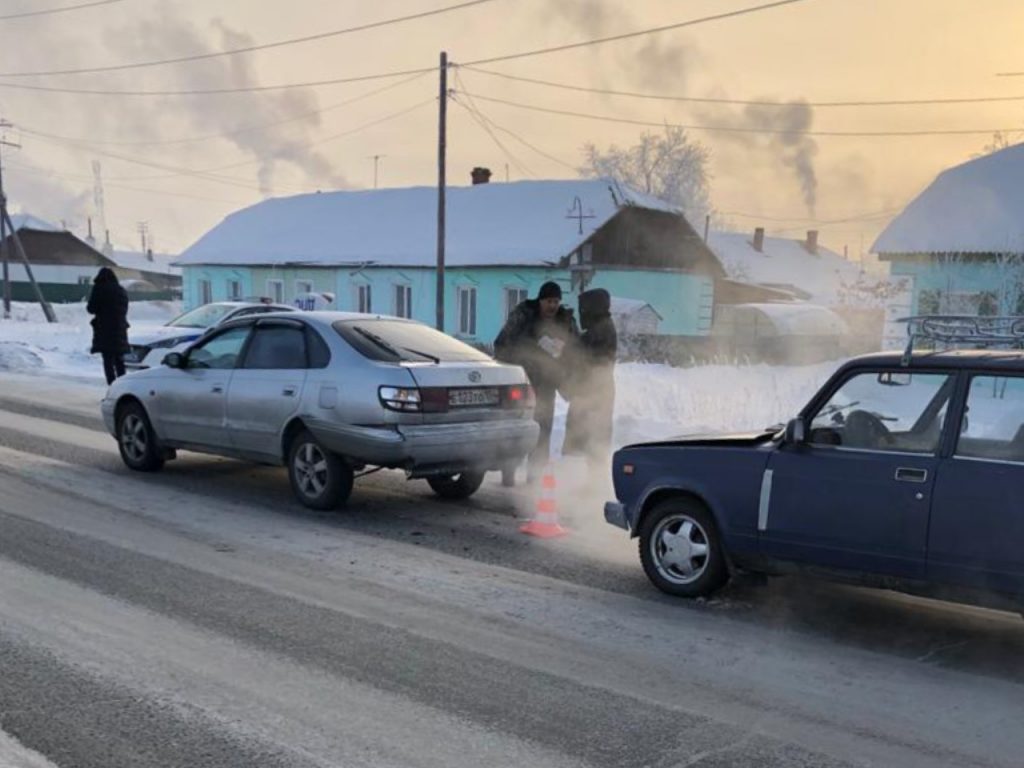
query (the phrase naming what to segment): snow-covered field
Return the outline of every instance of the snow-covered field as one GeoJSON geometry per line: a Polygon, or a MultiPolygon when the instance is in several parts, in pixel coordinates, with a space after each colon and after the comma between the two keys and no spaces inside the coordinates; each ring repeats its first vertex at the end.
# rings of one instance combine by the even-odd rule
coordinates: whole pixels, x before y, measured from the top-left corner
{"type": "MultiPolygon", "coordinates": [[[[757,429],[783,421],[794,415],[836,366],[835,362],[808,366],[708,365],[682,369],[661,365],[621,364],[616,371],[616,443],[620,445],[643,439],[653,439],[686,433],[757,429]]],[[[102,367],[98,356],[90,356],[91,328],[84,304],[54,305],[60,323],[47,325],[38,306],[31,304],[14,304],[11,321],[0,320],[0,375],[3,371],[77,380],[82,383],[102,384],[102,367]]],[[[135,333],[163,324],[180,312],[180,304],[173,302],[132,302],[129,320],[135,333]]],[[[554,444],[561,445],[566,405],[560,402],[554,444]]]]}
{"type": "MultiPolygon", "coordinates": [[[[64,377],[99,382],[103,380],[101,357],[89,353],[92,339],[91,317],[86,311],[84,303],[53,305],[59,323],[51,324],[46,322],[41,309],[37,304],[13,303],[10,320],[0,320],[0,372],[6,371],[64,377]]],[[[166,322],[181,313],[181,302],[131,302],[129,311],[130,333],[145,332],[166,322]]]]}

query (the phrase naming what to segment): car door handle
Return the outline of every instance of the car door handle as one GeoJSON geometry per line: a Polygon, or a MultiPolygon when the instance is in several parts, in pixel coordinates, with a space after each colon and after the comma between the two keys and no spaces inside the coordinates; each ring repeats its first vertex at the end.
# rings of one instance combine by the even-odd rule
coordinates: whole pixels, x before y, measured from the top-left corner
{"type": "Polygon", "coordinates": [[[928,473],[925,469],[900,467],[895,470],[895,480],[904,482],[923,483],[927,482],[928,473]]]}
{"type": "Polygon", "coordinates": [[[211,389],[212,392],[218,394],[223,393],[223,385],[213,385],[211,389]]]}
{"type": "Polygon", "coordinates": [[[290,386],[284,388],[282,392],[283,396],[291,397],[296,394],[296,388],[290,386]]]}

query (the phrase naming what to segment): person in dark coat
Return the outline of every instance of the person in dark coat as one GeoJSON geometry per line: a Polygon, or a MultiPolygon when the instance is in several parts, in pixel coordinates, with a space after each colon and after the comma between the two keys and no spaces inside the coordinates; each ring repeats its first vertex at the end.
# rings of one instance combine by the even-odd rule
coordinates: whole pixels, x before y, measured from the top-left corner
{"type": "Polygon", "coordinates": [[[87,306],[87,311],[94,316],[91,322],[93,329],[93,340],[90,352],[102,354],[104,369],[108,385],[113,383],[116,378],[125,374],[123,355],[130,350],[127,333],[129,326],[127,319],[129,301],[127,293],[120,284],[113,270],[107,267],[102,267],[94,280],[87,306]]]}
{"type": "Polygon", "coordinates": [[[570,400],[563,454],[585,456],[596,466],[609,458],[612,438],[615,392],[614,369],[617,352],[617,334],[610,312],[611,296],[605,289],[594,289],[582,293],[579,298],[580,323],[582,332],[577,342],[572,348],[567,359],[573,374],[568,381],[564,392],[570,400]]]}
{"type": "MultiPolygon", "coordinates": [[[[519,304],[511,313],[495,342],[495,356],[499,361],[519,365],[523,367],[535,391],[536,399],[535,419],[540,427],[540,441],[529,457],[530,477],[536,476],[549,458],[556,393],[566,380],[567,370],[563,353],[579,334],[572,310],[562,306],[562,292],[557,283],[548,281],[542,286],[536,299],[529,299],[519,304]]],[[[509,483],[507,470],[504,482],[509,483]]]]}

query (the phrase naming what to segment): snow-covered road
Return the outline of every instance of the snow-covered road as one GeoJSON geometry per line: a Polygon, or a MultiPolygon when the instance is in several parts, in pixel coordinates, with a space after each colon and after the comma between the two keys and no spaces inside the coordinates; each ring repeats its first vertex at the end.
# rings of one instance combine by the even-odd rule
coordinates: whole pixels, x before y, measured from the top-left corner
{"type": "Polygon", "coordinates": [[[100,387],[5,376],[0,403],[0,734],[0,765],[116,766],[524,766],[1018,766],[1024,743],[1016,718],[1024,704],[1023,625],[1018,617],[874,592],[786,579],[762,588],[739,584],[711,603],[674,602],[654,592],[640,572],[633,544],[601,522],[597,499],[563,490],[562,502],[575,534],[552,544],[523,539],[516,529],[532,500],[491,482],[467,504],[438,503],[423,486],[387,472],[362,481],[347,511],[314,515],[293,502],[282,471],[186,454],[154,477],[127,473],[94,414],[100,387]]]}

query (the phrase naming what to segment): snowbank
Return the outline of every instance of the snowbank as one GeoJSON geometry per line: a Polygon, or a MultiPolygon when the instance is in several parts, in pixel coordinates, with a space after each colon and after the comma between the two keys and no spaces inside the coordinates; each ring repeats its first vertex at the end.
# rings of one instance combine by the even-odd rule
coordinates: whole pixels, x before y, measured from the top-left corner
{"type": "MultiPolygon", "coordinates": [[[[84,303],[53,305],[59,323],[51,324],[46,322],[41,309],[37,304],[13,303],[11,320],[0,320],[0,371],[63,376],[89,380],[102,380],[103,374],[100,358],[89,353],[92,337],[91,317],[86,311],[84,303]]],[[[129,313],[131,332],[144,332],[164,324],[181,312],[180,302],[131,302],[129,313]]]]}
{"type": "MultiPolygon", "coordinates": [[[[615,444],[622,445],[640,440],[706,432],[751,430],[782,422],[793,416],[835,368],[835,362],[804,366],[770,366],[765,364],[745,366],[711,365],[682,369],[661,365],[630,363],[616,367],[616,397],[615,444]]],[[[55,305],[60,323],[47,325],[37,304],[15,304],[11,321],[0,321],[0,371],[86,380],[93,383],[102,381],[102,366],[98,356],[90,356],[91,329],[83,304],[55,305]]],[[[132,302],[129,318],[134,332],[142,332],[166,322],[180,312],[176,302],[132,302]]],[[[561,446],[567,405],[560,401],[553,445],[561,446]]]]}

